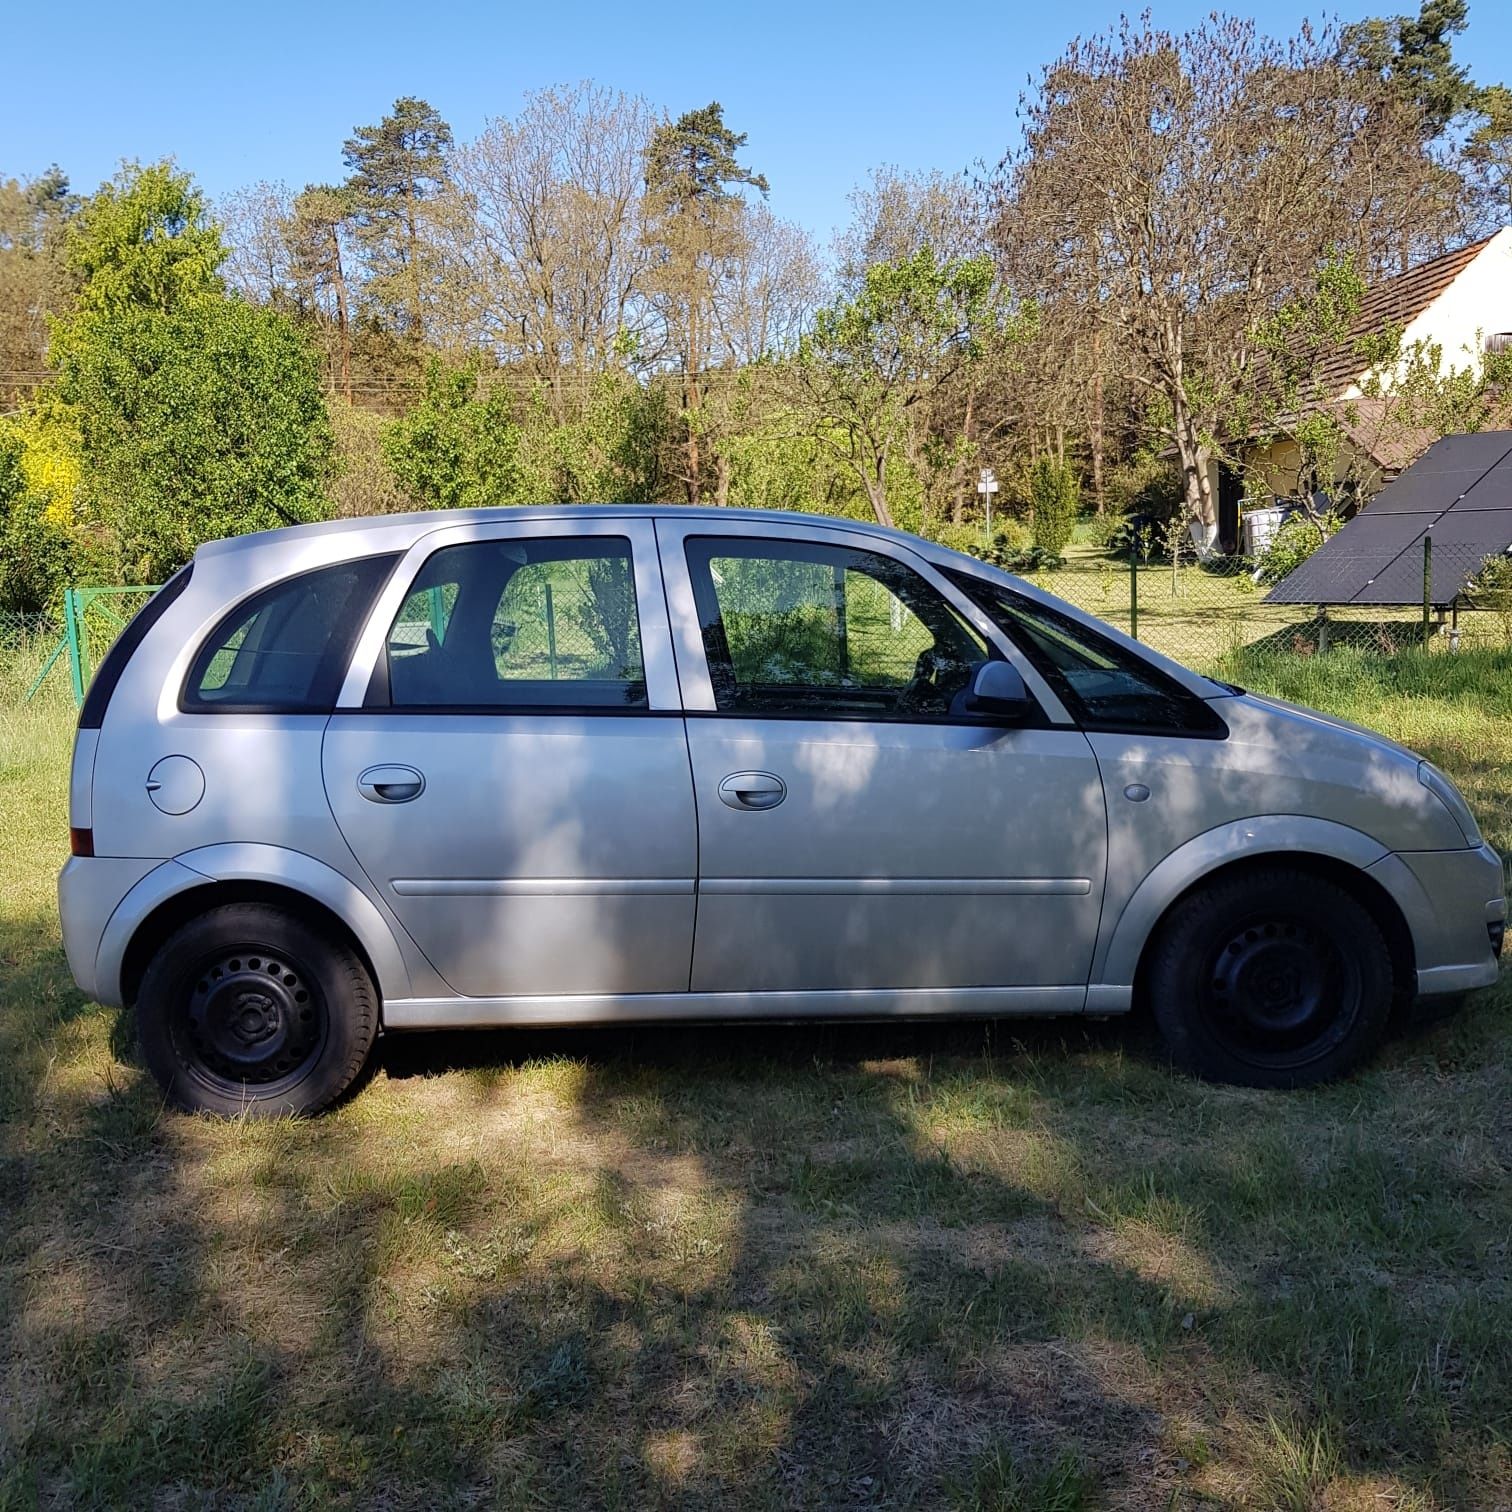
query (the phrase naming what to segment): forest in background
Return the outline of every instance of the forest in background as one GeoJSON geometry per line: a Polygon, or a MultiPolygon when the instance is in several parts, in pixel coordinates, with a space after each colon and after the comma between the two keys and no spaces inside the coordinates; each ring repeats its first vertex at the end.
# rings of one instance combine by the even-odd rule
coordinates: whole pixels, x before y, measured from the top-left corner
{"type": "MultiPolygon", "coordinates": [[[[1512,90],[1472,80],[1453,50],[1468,21],[1466,0],[1425,0],[1419,13],[1266,38],[1248,21],[1217,16],[1180,35],[1142,19],[1070,45],[1020,98],[1016,148],[958,173],[875,170],[852,195],[850,225],[828,249],[771,211],[759,151],[715,103],[678,114],[596,82],[542,89],[465,141],[427,101],[406,97],[339,146],[344,174],[323,185],[255,184],[212,204],[184,164],[128,164],[90,196],[76,193],[61,169],[0,187],[0,608],[37,609],[68,582],[158,582],[206,539],[342,514],[551,501],[660,501],[814,510],[893,523],[1009,564],[1054,559],[1080,512],[1110,541],[1133,512],[1202,534],[1215,520],[1208,463],[1258,436],[1294,439],[1322,496],[1335,489],[1346,415],[1308,407],[1317,360],[1349,336],[1367,286],[1512,221],[1512,90]],[[1002,480],[990,533],[975,482],[985,465],[1002,480]]],[[[1373,332],[1359,356],[1409,376],[1390,395],[1394,421],[1414,436],[1477,428],[1504,418],[1505,363],[1401,347],[1394,332],[1373,332]]]]}

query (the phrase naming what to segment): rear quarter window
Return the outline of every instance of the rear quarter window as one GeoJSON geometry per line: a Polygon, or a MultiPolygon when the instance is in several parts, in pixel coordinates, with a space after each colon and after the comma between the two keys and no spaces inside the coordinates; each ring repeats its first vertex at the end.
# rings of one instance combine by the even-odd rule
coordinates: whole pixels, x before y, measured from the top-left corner
{"type": "Polygon", "coordinates": [[[224,616],[200,647],[186,680],[179,707],[186,712],[320,713],[332,710],[357,638],[371,605],[398,557],[386,554],[337,564],[292,576],[249,597],[224,616]]]}

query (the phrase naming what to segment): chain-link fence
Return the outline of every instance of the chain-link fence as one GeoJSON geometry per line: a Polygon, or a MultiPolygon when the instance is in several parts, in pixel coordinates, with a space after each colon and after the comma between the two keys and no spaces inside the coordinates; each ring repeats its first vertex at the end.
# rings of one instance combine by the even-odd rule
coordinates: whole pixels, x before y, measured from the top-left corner
{"type": "MultiPolygon", "coordinates": [[[[1394,556],[1334,550],[1309,560],[1303,602],[1294,587],[1265,581],[1243,558],[1166,562],[1074,549],[1062,566],[1026,574],[1028,581],[1123,630],[1153,648],[1197,670],[1230,671],[1247,655],[1312,655],[1346,647],[1386,656],[1419,645],[1448,653],[1473,646],[1512,647],[1512,557],[1494,544],[1413,540],[1394,556]]],[[[577,563],[559,563],[521,571],[499,609],[494,648],[501,676],[555,678],[628,676],[641,659],[627,573],[577,563]]],[[[0,612],[0,706],[38,697],[81,699],[109,644],[155,589],[138,586],[80,586],[64,591],[55,613],[0,612]]],[[[394,628],[392,645],[417,651],[444,634],[453,589],[433,588],[411,594],[394,628]]],[[[874,627],[860,601],[854,607],[855,657],[865,662],[871,642],[891,647],[901,632],[881,611],[874,627]]]]}
{"type": "Polygon", "coordinates": [[[1222,670],[1244,655],[1283,654],[1312,655],[1343,647],[1386,656],[1418,645],[1450,651],[1473,645],[1512,645],[1512,561],[1485,543],[1439,542],[1426,546],[1416,541],[1396,553],[1333,552],[1308,575],[1305,601],[1283,583],[1268,582],[1248,560],[1226,557],[1174,562],[1073,552],[1060,567],[1026,574],[1027,580],[1114,625],[1162,653],[1199,670],[1222,670]]]}
{"type": "Polygon", "coordinates": [[[67,693],[79,705],[101,659],[128,622],[156,591],[156,585],[94,585],[64,589],[57,614],[0,612],[0,702],[12,703],[67,693]]]}

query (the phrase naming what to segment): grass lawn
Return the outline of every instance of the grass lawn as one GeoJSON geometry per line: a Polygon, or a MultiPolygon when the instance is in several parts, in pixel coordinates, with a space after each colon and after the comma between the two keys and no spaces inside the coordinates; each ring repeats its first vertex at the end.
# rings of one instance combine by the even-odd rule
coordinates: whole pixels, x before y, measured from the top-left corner
{"type": "MultiPolygon", "coordinates": [[[[1505,982],[1434,1033],[1396,1040],[1366,1075],[1314,1094],[1261,1094],[1199,1085],[1161,1070],[1136,1027],[997,1024],[511,1033],[387,1041],[373,1082],[334,1116],[307,1124],[220,1124],[164,1112],[132,1052],[130,1019],[83,1001],[65,975],[52,887],[63,849],[67,715],[53,706],[0,715],[4,873],[0,948],[0,1506],[786,1506],[1495,1508],[1512,1504],[1512,991],[1505,982]]],[[[1422,749],[1464,784],[1494,843],[1512,852],[1512,654],[1369,661],[1343,655],[1251,665],[1248,679],[1374,725],[1422,749]]]]}

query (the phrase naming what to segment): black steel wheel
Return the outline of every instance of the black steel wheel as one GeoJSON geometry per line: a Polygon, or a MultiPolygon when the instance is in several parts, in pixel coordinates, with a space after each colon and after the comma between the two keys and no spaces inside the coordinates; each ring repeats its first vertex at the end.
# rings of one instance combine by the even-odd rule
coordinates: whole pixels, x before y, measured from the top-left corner
{"type": "Polygon", "coordinates": [[[1181,900],[1163,922],[1151,948],[1147,980],[1154,1015],[1175,1060],[1183,1068],[1212,1079],[1265,1087],[1301,1087],[1345,1074],[1371,1051],[1383,1030],[1392,1002],[1393,980],[1389,950],[1373,915],[1351,892],[1306,871],[1277,867],[1251,870],[1220,879],[1181,900]]]}
{"type": "Polygon", "coordinates": [[[234,904],[208,911],[177,930],[156,953],[144,976],[137,1006],[142,1053],[172,1102],[184,1108],[221,1114],[279,1115],[316,1113],[340,1096],[362,1070],[377,1030],[376,997],[361,960],[343,943],[333,941],[282,910],[263,904],[234,904]]]}

